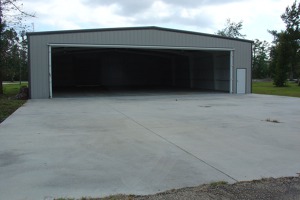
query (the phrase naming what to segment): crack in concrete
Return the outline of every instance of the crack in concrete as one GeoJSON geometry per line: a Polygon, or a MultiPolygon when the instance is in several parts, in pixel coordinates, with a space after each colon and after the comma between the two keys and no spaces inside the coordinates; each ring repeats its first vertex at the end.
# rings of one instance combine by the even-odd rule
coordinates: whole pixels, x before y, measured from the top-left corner
{"type": "Polygon", "coordinates": [[[233,180],[237,182],[239,181],[228,174],[215,167],[207,162],[200,158],[188,151],[176,144],[164,137],[155,132],[149,128],[140,123],[127,115],[124,113],[118,110],[110,105],[109,106],[117,112],[121,114],[138,125],[142,127],[152,133],[159,137],[165,141],[179,149],[189,155],[195,158],[205,164],[219,172],[233,180]]]}

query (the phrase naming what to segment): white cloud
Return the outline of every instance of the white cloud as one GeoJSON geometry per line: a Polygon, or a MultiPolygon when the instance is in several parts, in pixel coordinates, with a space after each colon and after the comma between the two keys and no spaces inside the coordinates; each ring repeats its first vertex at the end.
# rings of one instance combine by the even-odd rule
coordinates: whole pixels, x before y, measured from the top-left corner
{"type": "Polygon", "coordinates": [[[70,29],[97,28],[108,27],[140,26],[152,25],[196,31],[214,33],[223,28],[227,18],[229,18],[233,21],[237,22],[241,20],[243,21],[244,28],[242,32],[247,35],[247,39],[255,39],[255,38],[271,40],[271,36],[267,33],[267,29],[274,30],[279,30],[285,28],[279,16],[284,12],[286,6],[293,4],[294,0],[202,0],[197,1],[193,0],[121,0],[56,0],[46,1],[44,0],[23,0],[25,10],[36,12],[37,18],[28,20],[35,23],[36,31],[40,31],[70,29]]]}

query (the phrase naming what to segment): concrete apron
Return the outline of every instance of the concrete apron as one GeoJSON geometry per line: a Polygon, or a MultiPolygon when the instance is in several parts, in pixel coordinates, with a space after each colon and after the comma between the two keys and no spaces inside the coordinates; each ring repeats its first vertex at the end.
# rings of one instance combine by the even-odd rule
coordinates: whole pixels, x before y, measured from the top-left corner
{"type": "Polygon", "coordinates": [[[265,177],[296,176],[300,171],[300,133],[300,98],[256,95],[200,94],[174,95],[121,96],[90,98],[66,98],[46,100],[30,100],[0,125],[0,199],[44,199],[58,197],[74,197],[79,198],[85,196],[96,197],[119,193],[134,194],[150,194],[170,189],[191,186],[218,181],[227,181],[231,183],[237,181],[257,179],[265,177]],[[267,122],[275,120],[282,123],[267,122]]]}

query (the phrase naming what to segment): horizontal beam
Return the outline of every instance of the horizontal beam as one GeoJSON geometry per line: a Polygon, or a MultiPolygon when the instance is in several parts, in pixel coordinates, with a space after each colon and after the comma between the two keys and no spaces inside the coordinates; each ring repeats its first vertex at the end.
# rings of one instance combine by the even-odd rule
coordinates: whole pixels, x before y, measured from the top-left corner
{"type": "Polygon", "coordinates": [[[219,48],[199,47],[193,47],[173,46],[162,46],[142,45],[107,45],[87,44],[78,44],[58,43],[49,43],[48,45],[52,47],[67,47],[90,48],[121,48],[140,49],[164,49],[183,50],[194,50],[217,51],[234,51],[234,49],[230,48],[219,48]]]}

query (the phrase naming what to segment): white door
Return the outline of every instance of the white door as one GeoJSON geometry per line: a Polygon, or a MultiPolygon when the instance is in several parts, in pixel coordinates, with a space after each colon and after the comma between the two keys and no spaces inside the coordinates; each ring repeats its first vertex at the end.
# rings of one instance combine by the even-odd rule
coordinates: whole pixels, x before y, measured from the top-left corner
{"type": "Polygon", "coordinates": [[[246,92],[246,69],[237,69],[237,94],[245,94],[246,92]]]}

